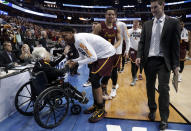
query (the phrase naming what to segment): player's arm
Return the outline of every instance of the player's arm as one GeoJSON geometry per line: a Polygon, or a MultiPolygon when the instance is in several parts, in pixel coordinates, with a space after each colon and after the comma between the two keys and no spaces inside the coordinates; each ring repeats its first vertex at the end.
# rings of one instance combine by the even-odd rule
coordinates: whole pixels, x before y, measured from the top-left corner
{"type": "Polygon", "coordinates": [[[116,48],[121,44],[121,40],[120,29],[121,28],[117,27],[117,32],[116,41],[114,45],[115,49],[116,48]]]}
{"type": "Polygon", "coordinates": [[[87,43],[87,41],[83,39],[80,39],[77,44],[77,49],[79,53],[80,57],[81,58],[73,59],[73,61],[78,63],[79,65],[83,64],[87,64],[93,62],[97,60],[97,56],[95,51],[91,45],[87,43]]]}
{"type": "Polygon", "coordinates": [[[101,30],[101,24],[97,24],[95,27],[95,28],[92,33],[98,35],[99,35],[99,33],[101,30]]]}

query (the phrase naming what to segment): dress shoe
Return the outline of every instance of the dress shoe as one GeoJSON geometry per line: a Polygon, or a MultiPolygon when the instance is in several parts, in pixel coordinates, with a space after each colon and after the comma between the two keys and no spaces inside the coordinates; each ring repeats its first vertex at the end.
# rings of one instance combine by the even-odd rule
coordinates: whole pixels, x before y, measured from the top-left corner
{"type": "Polygon", "coordinates": [[[155,119],[156,113],[154,112],[150,112],[148,116],[148,117],[150,121],[154,121],[155,119]]]}
{"type": "Polygon", "coordinates": [[[163,121],[161,121],[159,127],[160,130],[166,130],[164,129],[168,128],[168,123],[163,121]]]}

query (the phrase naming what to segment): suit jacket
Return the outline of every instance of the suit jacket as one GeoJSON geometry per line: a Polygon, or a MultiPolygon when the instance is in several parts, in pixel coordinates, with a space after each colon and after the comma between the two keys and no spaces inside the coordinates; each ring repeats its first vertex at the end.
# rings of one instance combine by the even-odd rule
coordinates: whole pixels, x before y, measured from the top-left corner
{"type": "Polygon", "coordinates": [[[14,54],[13,53],[11,54],[12,60],[12,61],[11,60],[8,55],[6,51],[3,51],[0,55],[0,66],[6,67],[4,66],[6,66],[12,62],[17,62],[18,62],[18,60],[14,54]]]}
{"type": "MultiPolygon", "coordinates": [[[[180,34],[181,34],[179,21],[177,20],[168,16],[166,16],[163,28],[161,35],[160,42],[160,47],[162,48],[164,56],[165,63],[168,70],[174,69],[175,68],[179,66],[180,44],[180,34]]],[[[141,58],[143,61],[143,65],[147,62],[148,58],[151,41],[152,31],[153,21],[155,20],[150,20],[146,22],[145,22],[143,26],[143,27],[139,44],[138,49],[137,58],[141,58]]]]}

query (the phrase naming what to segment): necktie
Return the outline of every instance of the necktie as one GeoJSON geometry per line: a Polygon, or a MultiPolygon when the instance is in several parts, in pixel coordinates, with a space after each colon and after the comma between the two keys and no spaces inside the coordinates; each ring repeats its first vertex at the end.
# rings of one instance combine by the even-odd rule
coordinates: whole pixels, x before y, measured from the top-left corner
{"type": "Polygon", "coordinates": [[[154,50],[155,54],[159,55],[160,49],[160,39],[161,25],[160,26],[161,21],[159,20],[156,21],[156,28],[155,33],[154,37],[155,35],[154,44],[154,50]]]}
{"type": "Polygon", "coordinates": [[[9,59],[10,57],[11,62],[13,62],[12,58],[11,53],[8,53],[9,59]]]}

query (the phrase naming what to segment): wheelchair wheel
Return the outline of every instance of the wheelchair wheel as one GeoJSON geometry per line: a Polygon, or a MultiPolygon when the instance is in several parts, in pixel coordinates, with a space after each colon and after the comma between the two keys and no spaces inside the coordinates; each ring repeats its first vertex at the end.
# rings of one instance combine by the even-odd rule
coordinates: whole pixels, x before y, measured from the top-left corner
{"type": "Polygon", "coordinates": [[[69,107],[69,101],[68,97],[65,97],[63,89],[58,87],[50,87],[41,93],[37,98],[35,102],[34,111],[34,116],[35,120],[41,127],[49,129],[53,128],[59,125],[64,119],[67,114],[69,107]],[[43,109],[42,107],[43,105],[43,109]]]}
{"type": "Polygon", "coordinates": [[[73,105],[72,105],[71,109],[71,113],[75,115],[79,114],[81,111],[81,106],[79,104],[75,104],[73,105]]]}
{"type": "Polygon", "coordinates": [[[16,94],[15,99],[15,106],[17,110],[17,111],[26,116],[32,116],[33,114],[33,110],[35,98],[35,96],[33,96],[31,90],[31,85],[32,87],[31,81],[30,81],[26,83],[22,86],[21,87],[16,94]]]}

